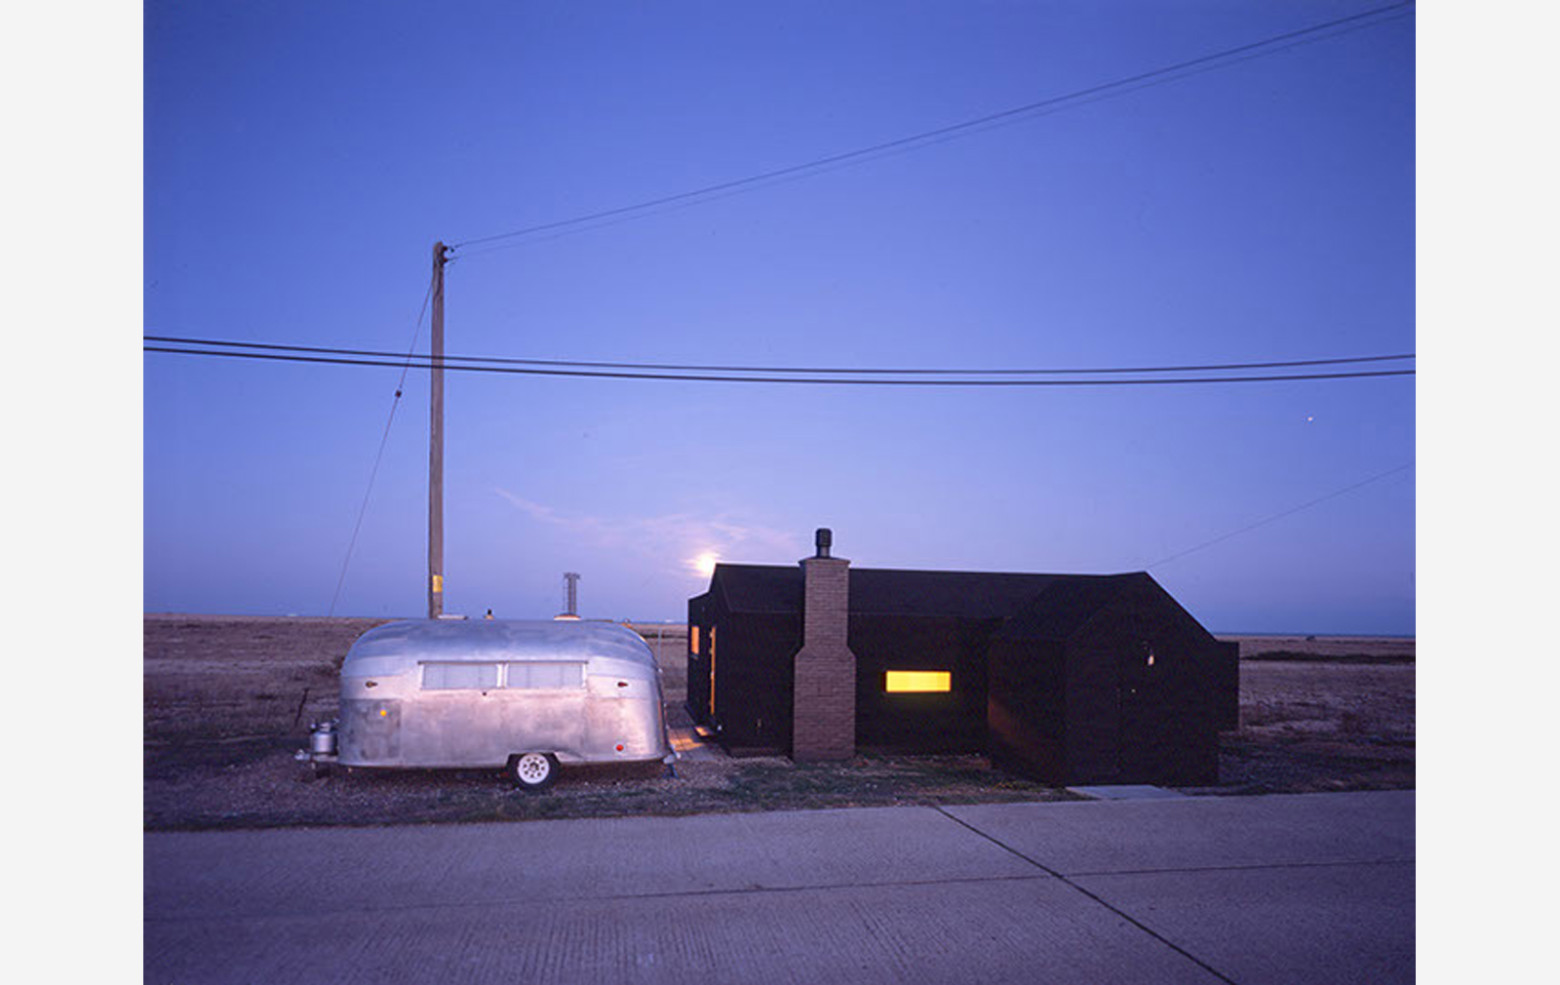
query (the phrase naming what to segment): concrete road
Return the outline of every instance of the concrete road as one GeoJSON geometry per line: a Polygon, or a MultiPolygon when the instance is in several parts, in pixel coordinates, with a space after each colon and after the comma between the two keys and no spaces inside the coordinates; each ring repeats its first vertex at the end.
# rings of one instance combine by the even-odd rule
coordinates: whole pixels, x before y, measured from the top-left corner
{"type": "Polygon", "coordinates": [[[1408,983],[1414,980],[1414,793],[1380,793],[875,809],[417,827],[149,834],[145,836],[145,980],[149,983],[616,983],[919,982],[982,983],[1408,983]]]}

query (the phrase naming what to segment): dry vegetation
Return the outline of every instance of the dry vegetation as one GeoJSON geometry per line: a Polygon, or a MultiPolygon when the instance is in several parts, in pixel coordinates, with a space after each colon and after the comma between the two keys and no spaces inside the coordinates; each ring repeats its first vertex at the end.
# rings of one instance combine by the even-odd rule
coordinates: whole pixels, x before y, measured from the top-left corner
{"type": "MultiPolygon", "coordinates": [[[[434,822],[1071,798],[1071,794],[993,769],[981,756],[861,757],[845,765],[799,766],[778,758],[735,760],[717,757],[683,760],[670,776],[664,767],[604,767],[567,771],[558,785],[544,794],[522,793],[496,772],[363,772],[321,775],[291,757],[306,744],[310,722],[335,716],[338,667],[353,639],[382,620],[148,615],[144,622],[144,824],[148,829],[434,822]]],[[[1220,786],[1194,793],[1249,793],[1414,787],[1414,682],[1413,641],[1282,638],[1242,638],[1242,729],[1223,738],[1220,786]]],[[[671,723],[685,725],[684,627],[639,627],[661,660],[671,723]]]]}
{"type": "Polygon", "coordinates": [[[1415,642],[1411,639],[1267,637],[1229,637],[1241,641],[1241,730],[1221,737],[1220,787],[1214,793],[1305,792],[1372,789],[1409,789],[1415,787],[1415,642]]]}

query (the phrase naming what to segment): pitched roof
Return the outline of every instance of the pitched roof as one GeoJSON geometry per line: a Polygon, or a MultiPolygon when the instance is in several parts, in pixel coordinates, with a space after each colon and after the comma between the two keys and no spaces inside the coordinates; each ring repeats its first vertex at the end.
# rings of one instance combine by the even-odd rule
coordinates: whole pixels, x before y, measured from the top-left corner
{"type": "Polygon", "coordinates": [[[1040,594],[1015,611],[999,631],[999,635],[1010,638],[1031,639],[1067,639],[1079,630],[1087,620],[1113,600],[1126,585],[1139,580],[1152,580],[1148,574],[1140,572],[1107,576],[1073,576],[1060,578],[1040,594]]]}
{"type": "Polygon", "coordinates": [[[718,563],[712,575],[709,595],[723,594],[728,608],[736,612],[759,613],[791,613],[801,611],[803,582],[801,567],[741,565],[718,563]]]}
{"type": "MultiPolygon", "coordinates": [[[[1150,577],[1145,574],[1109,575],[1033,574],[852,568],[850,574],[848,611],[862,615],[921,615],[1003,619],[1025,612],[1022,630],[1025,635],[1066,636],[1116,593],[1126,578],[1150,577]]],[[[712,577],[711,592],[721,591],[731,611],[754,613],[800,613],[803,595],[803,573],[800,566],[778,566],[718,564],[712,577]]]]}

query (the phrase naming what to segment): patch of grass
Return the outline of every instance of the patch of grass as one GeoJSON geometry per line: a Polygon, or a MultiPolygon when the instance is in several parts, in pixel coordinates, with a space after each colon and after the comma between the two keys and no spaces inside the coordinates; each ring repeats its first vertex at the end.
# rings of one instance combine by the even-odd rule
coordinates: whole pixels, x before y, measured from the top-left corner
{"type": "Polygon", "coordinates": [[[167,780],[184,777],[213,777],[227,770],[275,758],[296,748],[296,743],[272,737],[214,741],[203,735],[190,735],[178,739],[143,744],[143,778],[167,780]]]}
{"type": "Polygon", "coordinates": [[[726,794],[735,805],[760,809],[776,809],[917,804],[960,803],[982,800],[1049,800],[1070,798],[1065,792],[994,769],[981,757],[968,756],[888,757],[860,757],[847,763],[793,764],[783,761],[747,764],[733,774],[726,794]]]}
{"type": "Polygon", "coordinates": [[[1341,735],[1356,739],[1367,738],[1372,734],[1371,723],[1367,717],[1357,712],[1351,711],[1344,711],[1339,715],[1338,731],[1341,735]]]}

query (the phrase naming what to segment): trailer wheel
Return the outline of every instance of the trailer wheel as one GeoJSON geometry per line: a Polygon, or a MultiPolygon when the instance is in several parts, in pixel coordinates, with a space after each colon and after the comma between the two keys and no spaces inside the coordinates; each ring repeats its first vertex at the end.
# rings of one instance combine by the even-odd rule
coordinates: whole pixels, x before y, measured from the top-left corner
{"type": "Polygon", "coordinates": [[[550,753],[531,752],[514,757],[510,764],[510,774],[518,786],[524,789],[538,791],[551,786],[557,778],[558,766],[556,758],[550,753]]]}

